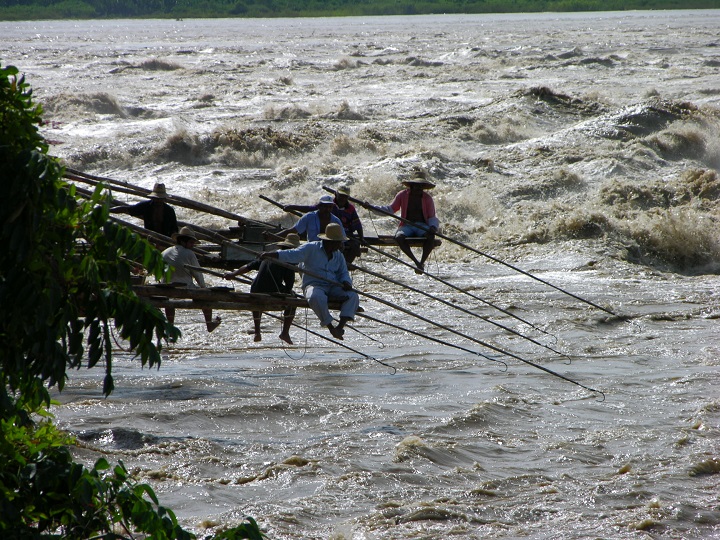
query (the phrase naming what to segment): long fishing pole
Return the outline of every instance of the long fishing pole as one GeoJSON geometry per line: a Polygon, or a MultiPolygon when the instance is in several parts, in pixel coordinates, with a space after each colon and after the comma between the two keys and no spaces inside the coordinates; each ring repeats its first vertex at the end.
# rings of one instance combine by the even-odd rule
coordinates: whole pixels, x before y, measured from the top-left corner
{"type": "MultiPolygon", "coordinates": [[[[292,321],[291,325],[304,330],[311,334],[351,351],[364,357],[396,371],[396,368],[373,357],[347,345],[339,341],[336,341],[330,338],[292,321]]],[[[202,271],[206,273],[227,279],[244,283],[252,282],[252,281],[236,276],[229,278],[225,278],[224,274],[192,265],[186,264],[185,267],[196,270],[202,271]]],[[[278,320],[284,320],[284,317],[268,312],[263,312],[267,315],[278,320]]]]}
{"type": "MultiPolygon", "coordinates": [[[[463,333],[424,317],[398,305],[366,292],[351,288],[356,293],[419,319],[432,325],[456,334],[464,338],[482,345],[495,351],[525,361],[525,360],[509,352],[503,350],[495,346],[467,335],[463,333]]],[[[342,284],[338,282],[304,268],[280,261],[274,258],[269,258],[271,263],[303,273],[339,287],[344,288],[342,284]]]]}
{"type": "MultiPolygon", "coordinates": [[[[481,302],[527,325],[538,332],[555,337],[550,333],[538,327],[534,324],[511,312],[460,287],[431,273],[425,272],[426,276],[439,282],[455,290],[481,302]]],[[[368,244],[364,244],[367,248],[405,266],[414,270],[418,267],[401,259],[395,256],[390,253],[368,244]]]]}
{"type": "Polygon", "coordinates": [[[511,328],[477,314],[465,308],[419,289],[379,274],[355,264],[355,268],[374,277],[382,279],[411,291],[421,294],[431,299],[442,303],[450,307],[494,325],[506,331],[524,339],[536,345],[544,348],[560,356],[570,359],[568,355],[556,350],[549,346],[539,342],[511,328]]]}
{"type": "MultiPolygon", "coordinates": [[[[229,279],[230,278],[225,278],[225,274],[202,267],[189,264],[184,264],[185,268],[194,270],[225,279],[229,279]]],[[[246,284],[252,284],[253,282],[252,280],[235,276],[231,279],[246,284]]]]}
{"type": "MultiPolygon", "coordinates": [[[[139,235],[151,239],[168,246],[172,246],[176,244],[176,241],[171,238],[156,232],[144,228],[110,215],[110,220],[128,228],[139,235]]],[[[192,249],[197,255],[210,262],[218,258],[209,252],[197,247],[193,247],[192,249]]]]}
{"type": "MultiPolygon", "coordinates": [[[[619,316],[611,310],[579,296],[549,282],[522,269],[493,256],[446,235],[436,230],[435,235],[450,242],[487,258],[546,285],[573,298],[614,316],[619,316]]],[[[416,226],[427,231],[431,229],[426,225],[412,222],[393,213],[384,210],[367,202],[348,196],[349,200],[358,204],[364,208],[386,216],[392,217],[404,223],[416,226]]],[[[323,189],[334,194],[336,190],[323,185],[323,189]]]]}
{"type": "MultiPolygon", "coordinates": [[[[105,184],[109,189],[142,197],[147,197],[153,190],[131,184],[127,182],[120,181],[105,177],[96,176],[70,168],[66,168],[64,176],[68,179],[94,185],[101,183],[105,184]]],[[[213,206],[176,195],[168,194],[167,200],[178,206],[184,207],[230,219],[242,223],[246,223],[250,222],[272,227],[272,225],[244,217],[234,213],[213,206]]]]}
{"type": "MultiPolygon", "coordinates": [[[[337,341],[315,331],[314,331],[307,327],[294,322],[290,325],[301,329],[315,336],[340,346],[365,358],[376,362],[397,372],[396,368],[367,354],[347,345],[341,341],[337,341]]],[[[276,320],[283,320],[283,316],[275,315],[268,312],[263,312],[276,320]]]]}
{"type": "MultiPolygon", "coordinates": [[[[441,283],[473,298],[529,326],[539,332],[549,335],[551,334],[541,329],[532,323],[484,299],[450,283],[432,274],[426,272],[424,274],[441,283]]],[[[404,261],[385,251],[379,249],[366,243],[365,247],[412,269],[417,269],[414,265],[404,261]]],[[[285,209],[284,205],[261,194],[260,198],[280,208],[285,209]]],[[[301,215],[300,211],[290,210],[284,210],[294,215],[301,215]]]]}
{"type": "Polygon", "coordinates": [[[496,362],[504,365],[505,369],[503,371],[507,371],[507,363],[503,361],[472,350],[453,343],[442,340],[399,325],[373,317],[363,312],[358,312],[356,315],[363,318],[406,332],[410,333],[417,336],[443,345],[461,350],[465,352],[479,356],[493,362],[496,362]]]}
{"type": "MultiPolygon", "coordinates": [[[[391,302],[366,292],[351,288],[356,293],[411,316],[430,324],[450,332],[481,345],[494,351],[516,359],[526,364],[571,383],[587,390],[601,394],[604,401],[605,397],[603,392],[590,387],[576,381],[534,362],[525,359],[515,354],[473,337],[465,334],[447,326],[438,323],[391,302]]],[[[290,268],[337,286],[342,287],[342,284],[311,271],[297,267],[274,258],[268,259],[274,264],[290,268]]]]}

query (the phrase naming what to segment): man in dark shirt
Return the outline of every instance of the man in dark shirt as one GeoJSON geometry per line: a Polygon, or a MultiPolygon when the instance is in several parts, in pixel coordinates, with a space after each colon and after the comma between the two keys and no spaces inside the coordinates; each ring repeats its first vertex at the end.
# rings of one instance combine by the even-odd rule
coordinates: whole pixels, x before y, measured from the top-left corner
{"type": "Polygon", "coordinates": [[[111,209],[111,213],[122,213],[143,219],[145,229],[156,232],[171,238],[173,234],[178,232],[178,225],[176,215],[174,209],[164,201],[168,198],[164,183],[156,183],[152,192],[148,195],[149,199],[130,206],[116,206],[111,209]]]}
{"type": "MultiPolygon", "coordinates": [[[[268,260],[258,259],[254,260],[235,271],[224,274],[224,278],[229,279],[246,273],[252,270],[257,270],[258,272],[250,288],[250,293],[281,293],[290,294],[294,285],[295,277],[295,272],[288,268],[273,264],[268,260]]],[[[293,343],[289,334],[289,330],[296,312],[296,307],[287,307],[283,313],[283,326],[278,338],[289,344],[293,343]]],[[[281,249],[288,249],[297,247],[301,244],[298,234],[290,233],[285,240],[276,245],[281,249]]],[[[261,342],[261,320],[262,312],[253,310],[254,334],[254,342],[261,342]]]]}

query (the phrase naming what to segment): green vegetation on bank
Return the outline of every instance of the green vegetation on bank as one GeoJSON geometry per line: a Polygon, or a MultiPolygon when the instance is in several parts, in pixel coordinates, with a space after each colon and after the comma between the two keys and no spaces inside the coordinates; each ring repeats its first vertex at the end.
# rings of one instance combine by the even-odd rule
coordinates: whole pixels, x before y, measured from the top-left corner
{"type": "Polygon", "coordinates": [[[720,8],[720,0],[421,0],[417,1],[411,0],[0,0],[0,20],[73,19],[102,18],[189,18],[234,17],[296,17],[402,15],[444,13],[501,13],[646,10],[687,9],[709,9],[720,8]]]}
{"type": "MultiPolygon", "coordinates": [[[[128,229],[109,220],[109,199],[100,185],[88,201],[76,198],[75,187],[64,181],[62,164],[47,154],[48,146],[37,129],[42,122],[42,107],[33,103],[31,89],[16,67],[0,67],[0,161],[3,165],[3,200],[0,204],[0,317],[0,536],[3,540],[100,538],[117,540],[139,538],[191,540],[196,536],[182,528],[171,510],[160,505],[150,485],[137,483],[121,463],[113,467],[102,457],[90,468],[74,461],[70,450],[74,440],[53,426],[49,388],[63,389],[70,370],[97,367],[104,370],[104,395],[113,392],[112,364],[114,335],[124,339],[139,359],[138,366],[160,366],[162,344],[178,339],[180,330],[169,324],[162,312],[137,298],[131,287],[131,273],[138,262],[158,278],[165,277],[167,271],[160,252],[128,229]]],[[[215,535],[214,540],[263,539],[255,521],[251,520],[215,535]]]]}

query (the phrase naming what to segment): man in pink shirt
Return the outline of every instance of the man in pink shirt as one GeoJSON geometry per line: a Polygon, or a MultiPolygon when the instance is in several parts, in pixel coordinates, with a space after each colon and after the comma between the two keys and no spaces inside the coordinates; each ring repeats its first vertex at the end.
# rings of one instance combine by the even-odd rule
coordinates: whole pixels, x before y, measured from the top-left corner
{"type": "Polygon", "coordinates": [[[402,182],[407,188],[397,194],[390,205],[377,207],[386,212],[396,213],[399,209],[401,217],[412,223],[402,222],[396,232],[395,239],[401,250],[413,261],[417,268],[415,273],[422,274],[424,270],[424,264],[435,245],[435,235],[439,227],[439,221],[436,215],[434,202],[427,190],[434,188],[435,184],[428,180],[424,172],[417,170],[410,179],[402,182]],[[407,237],[424,237],[422,253],[420,260],[414,255],[407,241],[407,237]]]}

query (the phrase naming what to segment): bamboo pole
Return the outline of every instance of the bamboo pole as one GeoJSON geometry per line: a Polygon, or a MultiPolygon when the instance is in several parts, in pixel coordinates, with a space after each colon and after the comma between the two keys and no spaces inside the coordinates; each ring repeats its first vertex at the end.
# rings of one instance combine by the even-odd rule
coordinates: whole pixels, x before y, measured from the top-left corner
{"type": "MultiPolygon", "coordinates": [[[[617,317],[618,315],[609,309],[598,305],[532,274],[500,259],[441,233],[440,231],[436,231],[435,235],[457,245],[496,262],[561,292],[577,300],[617,317]]],[[[429,227],[414,223],[393,213],[384,210],[378,207],[350,196],[347,196],[349,200],[360,205],[362,207],[380,214],[395,218],[403,223],[414,225],[429,231],[429,227]]],[[[335,193],[335,190],[323,185],[323,189],[331,193],[335,193]]]]}
{"type": "MultiPolygon", "coordinates": [[[[437,327],[479,344],[494,351],[508,356],[580,387],[585,389],[602,395],[605,400],[604,393],[567,377],[541,365],[523,358],[515,354],[483,341],[431,320],[410,310],[397,305],[397,304],[368,293],[352,288],[356,293],[411,316],[437,327]]],[[[303,268],[297,267],[274,258],[269,258],[271,262],[278,265],[288,267],[300,272],[322,280],[334,285],[342,287],[342,284],[336,281],[330,280],[316,273],[303,268]]]]}
{"type": "MultiPolygon", "coordinates": [[[[66,168],[65,177],[72,180],[94,185],[101,183],[112,186],[114,190],[142,197],[147,197],[152,191],[152,190],[113,179],[88,174],[71,168],[66,168]]],[[[244,224],[250,222],[272,227],[272,225],[255,220],[250,219],[226,210],[180,196],[169,194],[167,201],[175,205],[233,220],[240,224],[244,224]]]]}
{"type": "MultiPolygon", "coordinates": [[[[312,330],[305,326],[298,324],[293,321],[290,325],[301,329],[313,335],[336,345],[339,345],[344,348],[362,356],[367,359],[372,360],[384,366],[393,369],[396,373],[397,369],[379,360],[378,359],[351,347],[340,341],[335,340],[318,332],[312,330]]],[[[281,321],[283,320],[283,316],[275,315],[271,313],[266,313],[271,317],[281,321]]]]}
{"type": "MultiPolygon", "coordinates": [[[[177,242],[171,238],[156,232],[144,228],[110,215],[110,220],[127,227],[139,235],[148,238],[150,238],[166,246],[173,246],[177,244],[177,242]]],[[[210,263],[215,262],[219,259],[212,254],[200,248],[194,247],[191,249],[201,259],[210,263]]]]}
{"type": "Polygon", "coordinates": [[[366,268],[355,265],[355,268],[371,276],[382,279],[411,291],[421,294],[433,300],[440,302],[445,305],[482,320],[530,342],[563,357],[570,359],[567,354],[558,351],[549,346],[539,342],[513,329],[475,313],[465,308],[419,289],[403,283],[381,275],[366,268]]]}
{"type": "MultiPolygon", "coordinates": [[[[453,289],[485,304],[503,313],[508,316],[513,318],[537,331],[547,335],[553,335],[538,327],[532,323],[493,303],[469,292],[433,274],[425,272],[426,276],[443,284],[453,289]]],[[[368,249],[385,256],[396,262],[415,270],[416,266],[397,257],[387,252],[373,246],[367,245],[368,249]]]]}
{"type": "Polygon", "coordinates": [[[373,317],[363,312],[356,314],[360,317],[400,330],[437,343],[482,357],[490,361],[499,363],[505,366],[505,372],[507,369],[507,365],[504,361],[493,358],[476,351],[433,337],[411,329],[400,326],[390,322],[373,317]]]}
{"type": "MultiPolygon", "coordinates": [[[[177,244],[177,242],[171,238],[154,231],[149,230],[114,216],[110,216],[110,220],[116,223],[123,225],[142,237],[151,239],[158,243],[169,247],[177,244]]],[[[203,261],[212,262],[217,259],[214,255],[198,247],[193,247],[192,251],[196,253],[203,261]]],[[[85,198],[89,198],[93,195],[90,191],[82,188],[76,187],[76,192],[85,198]]]]}
{"type": "Polygon", "coordinates": [[[225,278],[225,274],[208,269],[203,267],[187,264],[183,265],[187,268],[201,272],[228,280],[234,280],[242,283],[251,285],[254,282],[250,279],[240,278],[237,276],[230,278],[225,278]]]}

